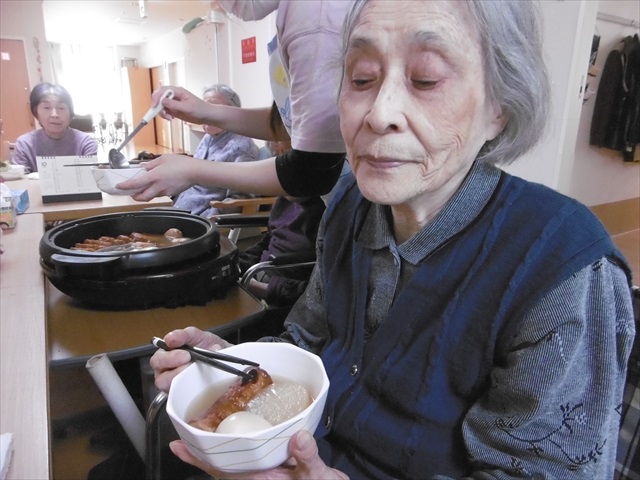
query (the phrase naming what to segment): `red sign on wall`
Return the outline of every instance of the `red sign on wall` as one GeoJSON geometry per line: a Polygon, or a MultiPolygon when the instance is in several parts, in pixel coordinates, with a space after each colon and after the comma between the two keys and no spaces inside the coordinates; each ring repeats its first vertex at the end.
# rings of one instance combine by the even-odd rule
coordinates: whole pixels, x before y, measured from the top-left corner
{"type": "Polygon", "coordinates": [[[241,40],[242,58],[242,64],[256,62],[256,36],[241,40]]]}

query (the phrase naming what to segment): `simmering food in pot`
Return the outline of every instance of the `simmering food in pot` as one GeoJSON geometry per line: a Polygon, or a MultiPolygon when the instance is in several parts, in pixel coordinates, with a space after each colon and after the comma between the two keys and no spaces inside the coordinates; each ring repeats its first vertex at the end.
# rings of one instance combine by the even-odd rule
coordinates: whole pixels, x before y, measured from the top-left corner
{"type": "Polygon", "coordinates": [[[96,239],[87,239],[71,247],[72,250],[95,251],[112,251],[118,249],[130,251],[131,250],[160,248],[167,247],[189,240],[189,238],[184,237],[181,231],[175,228],[171,228],[163,234],[140,233],[134,232],[129,235],[118,235],[117,237],[103,236],[96,239]]]}

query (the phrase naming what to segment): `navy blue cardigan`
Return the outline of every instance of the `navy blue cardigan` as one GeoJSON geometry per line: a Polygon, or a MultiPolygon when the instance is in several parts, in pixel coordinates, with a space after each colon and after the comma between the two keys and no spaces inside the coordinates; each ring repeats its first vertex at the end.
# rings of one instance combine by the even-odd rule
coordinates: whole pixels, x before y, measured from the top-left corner
{"type": "Polygon", "coordinates": [[[483,212],[463,230],[426,257],[393,304],[384,322],[369,340],[364,341],[368,278],[373,254],[355,241],[370,206],[353,183],[327,211],[326,234],[322,245],[326,310],[330,333],[321,355],[331,382],[323,423],[316,432],[324,461],[354,478],[393,477],[424,479],[437,474],[458,478],[473,471],[462,437],[461,426],[465,413],[488,386],[490,371],[506,352],[500,352],[501,338],[518,328],[517,321],[540,297],[579,270],[606,256],[621,264],[625,262],[601,224],[585,206],[546,187],[504,174],[483,212]],[[339,448],[345,442],[355,448],[339,448]]]}

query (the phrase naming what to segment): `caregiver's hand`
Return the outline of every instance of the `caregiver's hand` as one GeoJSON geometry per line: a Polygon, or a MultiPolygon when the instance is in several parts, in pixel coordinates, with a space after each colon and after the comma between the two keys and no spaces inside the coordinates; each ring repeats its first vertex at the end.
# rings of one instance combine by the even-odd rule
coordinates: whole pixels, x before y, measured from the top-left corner
{"type": "Polygon", "coordinates": [[[233,480],[306,480],[311,479],[334,480],[347,480],[348,476],[341,472],[327,466],[319,457],[317,445],[312,435],[304,430],[294,435],[289,442],[289,450],[292,458],[285,464],[271,470],[256,472],[236,473],[232,474],[219,471],[198,459],[189,452],[185,443],[179,440],[171,442],[170,447],[174,454],[185,462],[195,466],[215,478],[221,478],[233,480]]]}
{"type": "Polygon", "coordinates": [[[147,170],[145,174],[118,184],[117,188],[128,190],[137,190],[142,189],[142,191],[132,196],[137,201],[148,201],[159,196],[171,196],[176,195],[194,185],[198,176],[198,172],[208,164],[214,163],[178,154],[165,154],[149,162],[145,162],[141,165],[147,170]]]}
{"type": "Polygon", "coordinates": [[[153,92],[152,97],[152,102],[154,106],[162,97],[163,93],[168,89],[174,90],[174,95],[172,99],[165,99],[162,101],[164,108],[159,115],[166,120],[170,120],[177,118],[195,124],[206,124],[207,113],[211,105],[182,87],[164,86],[153,92]]]}
{"type": "MultiPolygon", "coordinates": [[[[183,350],[166,351],[159,348],[150,359],[150,364],[154,371],[155,383],[158,389],[167,393],[174,377],[188,366],[191,361],[189,353],[183,350]]],[[[176,348],[186,345],[195,346],[209,350],[218,350],[232,345],[211,332],[203,331],[195,327],[188,327],[184,329],[178,329],[167,333],[163,339],[169,348],[176,348]]]]}

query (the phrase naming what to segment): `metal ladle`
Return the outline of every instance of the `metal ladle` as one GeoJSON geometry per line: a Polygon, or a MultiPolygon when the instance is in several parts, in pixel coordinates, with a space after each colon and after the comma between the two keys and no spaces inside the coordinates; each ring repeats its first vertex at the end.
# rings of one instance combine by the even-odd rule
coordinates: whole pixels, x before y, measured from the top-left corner
{"type": "Polygon", "coordinates": [[[129,134],[118,148],[111,149],[108,154],[108,158],[111,169],[121,169],[128,168],[131,166],[129,162],[121,152],[122,148],[127,145],[132,138],[146,125],[155,118],[164,107],[162,101],[167,98],[170,99],[174,97],[174,91],[170,89],[167,89],[156,105],[149,109],[137,127],[129,134]]]}

